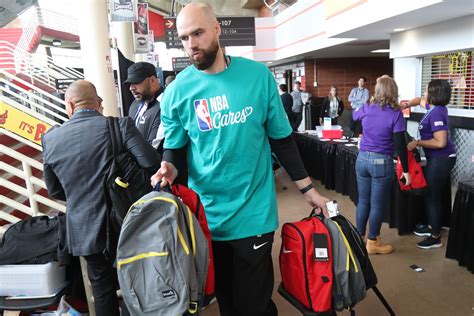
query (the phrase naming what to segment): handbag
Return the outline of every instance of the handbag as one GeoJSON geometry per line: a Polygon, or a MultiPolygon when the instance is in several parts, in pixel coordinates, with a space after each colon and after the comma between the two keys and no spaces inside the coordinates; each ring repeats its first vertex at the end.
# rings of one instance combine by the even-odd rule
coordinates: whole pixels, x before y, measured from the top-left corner
{"type": "Polygon", "coordinates": [[[118,232],[127,213],[132,204],[146,194],[152,191],[148,175],[145,169],[141,168],[135,159],[123,146],[118,118],[108,116],[107,120],[114,159],[113,159],[109,169],[105,180],[106,196],[109,204],[110,214],[110,220],[112,225],[118,232]]]}
{"type": "Polygon", "coordinates": [[[411,179],[411,183],[407,186],[401,178],[403,170],[400,158],[397,159],[396,170],[397,177],[399,184],[401,190],[415,195],[422,195],[426,193],[427,187],[427,183],[425,178],[423,172],[421,165],[421,158],[419,153],[417,149],[408,152],[408,160],[409,174],[411,179]]]}

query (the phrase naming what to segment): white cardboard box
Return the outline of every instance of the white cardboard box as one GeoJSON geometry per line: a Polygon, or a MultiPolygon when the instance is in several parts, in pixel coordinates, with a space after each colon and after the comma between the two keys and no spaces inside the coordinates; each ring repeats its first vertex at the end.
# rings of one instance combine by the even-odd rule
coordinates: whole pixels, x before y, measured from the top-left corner
{"type": "Polygon", "coordinates": [[[46,264],[20,265],[6,265],[0,266],[0,296],[47,296],[57,293],[60,289],[66,285],[65,272],[65,266],[60,267],[57,262],[50,262],[46,264]]]}

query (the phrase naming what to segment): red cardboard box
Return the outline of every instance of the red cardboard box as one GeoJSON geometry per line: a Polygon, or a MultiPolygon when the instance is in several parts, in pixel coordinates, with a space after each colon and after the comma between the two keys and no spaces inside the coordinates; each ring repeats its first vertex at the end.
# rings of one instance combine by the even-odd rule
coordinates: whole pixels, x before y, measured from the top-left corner
{"type": "Polygon", "coordinates": [[[322,130],[322,135],[324,139],[338,139],[342,138],[343,133],[342,129],[337,129],[333,130],[322,130]]]}

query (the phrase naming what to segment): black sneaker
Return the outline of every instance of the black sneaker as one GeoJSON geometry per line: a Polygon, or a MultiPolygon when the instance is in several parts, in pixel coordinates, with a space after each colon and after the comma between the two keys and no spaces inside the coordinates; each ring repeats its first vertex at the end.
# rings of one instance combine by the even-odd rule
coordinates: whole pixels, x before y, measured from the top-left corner
{"type": "Polygon", "coordinates": [[[415,230],[412,232],[417,236],[423,237],[427,237],[431,236],[431,230],[428,225],[419,224],[417,226],[416,224],[415,230]]]}
{"type": "Polygon", "coordinates": [[[422,241],[417,243],[417,247],[420,248],[424,249],[439,248],[443,246],[442,242],[440,237],[436,238],[435,238],[431,236],[426,238],[422,241]]]}

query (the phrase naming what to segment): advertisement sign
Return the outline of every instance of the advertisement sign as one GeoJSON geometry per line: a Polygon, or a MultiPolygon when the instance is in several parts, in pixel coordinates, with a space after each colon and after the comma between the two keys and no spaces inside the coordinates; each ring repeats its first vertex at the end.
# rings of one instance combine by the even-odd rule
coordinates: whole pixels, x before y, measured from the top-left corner
{"type": "Polygon", "coordinates": [[[148,24],[148,3],[137,3],[137,21],[135,21],[133,25],[134,37],[134,47],[135,53],[146,53],[150,52],[150,47],[149,42],[150,40],[148,24]]]}
{"type": "Polygon", "coordinates": [[[0,101],[0,128],[4,128],[14,133],[39,145],[41,145],[41,136],[52,126],[30,115],[4,103],[0,101]]]}
{"type": "Polygon", "coordinates": [[[137,20],[137,4],[136,0],[109,0],[109,9],[111,18],[111,22],[132,22],[137,20]]]}

